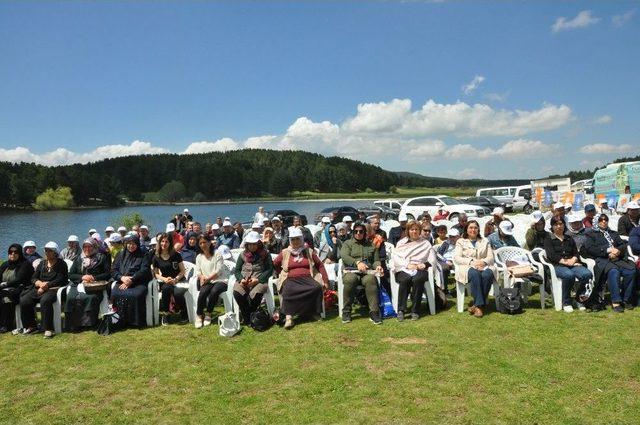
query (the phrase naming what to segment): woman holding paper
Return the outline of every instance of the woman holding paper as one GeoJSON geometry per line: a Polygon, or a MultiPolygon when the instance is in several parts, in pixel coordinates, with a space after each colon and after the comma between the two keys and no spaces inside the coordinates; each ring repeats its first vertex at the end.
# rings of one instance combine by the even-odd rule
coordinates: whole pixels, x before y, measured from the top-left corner
{"type": "Polygon", "coordinates": [[[411,319],[416,321],[419,317],[419,311],[425,283],[428,278],[428,267],[434,266],[437,260],[435,252],[427,237],[422,234],[423,226],[419,221],[410,221],[406,226],[407,237],[402,238],[398,243],[393,251],[391,261],[391,269],[399,286],[398,297],[398,309],[397,314],[399,322],[404,320],[404,314],[407,307],[407,298],[409,289],[411,286],[411,298],[412,302],[411,319]]]}

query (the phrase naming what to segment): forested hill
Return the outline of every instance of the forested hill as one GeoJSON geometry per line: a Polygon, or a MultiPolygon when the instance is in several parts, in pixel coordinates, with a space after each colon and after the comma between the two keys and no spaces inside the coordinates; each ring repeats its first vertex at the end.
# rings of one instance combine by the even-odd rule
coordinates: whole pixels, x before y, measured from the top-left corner
{"type": "Polygon", "coordinates": [[[86,205],[95,197],[113,205],[117,204],[121,196],[134,200],[142,200],[149,196],[149,192],[162,194],[162,200],[173,201],[184,199],[199,201],[262,196],[268,194],[282,196],[294,190],[328,192],[386,191],[392,186],[439,186],[458,187],[468,185],[464,180],[429,178],[415,174],[391,172],[370,164],[338,157],[324,157],[320,155],[301,151],[281,151],[248,149],[221,153],[217,152],[185,155],[171,154],[146,155],[114,158],[93,163],[51,167],[33,164],[0,162],[0,204],[26,206],[33,204],[37,195],[49,188],[64,186],[70,187],[76,205],[86,205]]]}

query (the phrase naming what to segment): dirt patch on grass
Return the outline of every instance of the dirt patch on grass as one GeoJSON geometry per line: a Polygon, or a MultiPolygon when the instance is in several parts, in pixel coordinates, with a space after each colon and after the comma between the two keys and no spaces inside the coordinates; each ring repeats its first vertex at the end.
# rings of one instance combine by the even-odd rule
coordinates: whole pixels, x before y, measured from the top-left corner
{"type": "Polygon", "coordinates": [[[382,342],[389,343],[395,345],[409,345],[413,344],[418,345],[422,345],[427,344],[427,340],[422,338],[407,337],[405,338],[396,338],[388,337],[382,339],[382,342]]]}
{"type": "Polygon", "coordinates": [[[340,336],[338,340],[339,344],[348,347],[358,347],[360,342],[362,341],[361,339],[353,338],[354,337],[340,336]]]}

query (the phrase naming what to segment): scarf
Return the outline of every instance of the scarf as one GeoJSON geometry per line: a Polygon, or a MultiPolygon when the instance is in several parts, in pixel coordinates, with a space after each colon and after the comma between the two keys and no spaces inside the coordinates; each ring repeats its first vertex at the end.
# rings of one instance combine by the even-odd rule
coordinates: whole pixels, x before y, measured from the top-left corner
{"type": "Polygon", "coordinates": [[[337,234],[337,232],[336,228],[332,225],[328,225],[330,226],[326,226],[323,232],[323,238],[325,243],[332,249],[334,248],[334,244],[330,235],[330,230],[332,227],[337,234]]]}
{"type": "Polygon", "coordinates": [[[253,253],[246,248],[244,252],[244,257],[245,263],[253,264],[253,263],[262,259],[267,255],[271,255],[265,249],[262,241],[261,240],[257,242],[258,247],[256,251],[253,253]]]}
{"type": "Polygon", "coordinates": [[[429,241],[425,238],[421,238],[413,242],[406,237],[399,241],[392,253],[392,267],[396,272],[406,267],[411,263],[429,263],[434,266],[436,260],[435,254],[429,241]]]}
{"type": "Polygon", "coordinates": [[[608,227],[604,229],[600,228],[599,229],[599,230],[603,235],[607,241],[609,245],[610,248],[614,247],[614,242],[609,232],[609,228],[608,227]]]}
{"type": "Polygon", "coordinates": [[[18,259],[14,261],[7,261],[7,268],[10,270],[16,269],[18,267],[26,260],[23,251],[22,246],[18,244],[11,244],[9,247],[7,252],[13,249],[18,251],[18,259]]]}
{"type": "Polygon", "coordinates": [[[97,241],[91,238],[87,238],[83,243],[83,248],[86,244],[91,246],[91,250],[88,256],[83,251],[81,255],[83,272],[96,266],[99,261],[98,254],[97,256],[98,250],[98,246],[97,241]]]}

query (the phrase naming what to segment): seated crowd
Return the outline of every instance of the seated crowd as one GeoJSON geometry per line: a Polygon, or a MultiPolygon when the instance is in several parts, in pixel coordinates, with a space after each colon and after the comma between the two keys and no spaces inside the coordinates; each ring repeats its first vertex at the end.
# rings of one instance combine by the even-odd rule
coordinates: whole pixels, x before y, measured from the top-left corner
{"type": "MultiPolygon", "coordinates": [[[[292,328],[297,316],[318,319],[323,309],[323,292],[339,279],[343,287],[342,323],[351,323],[354,300],[368,308],[370,319],[374,324],[382,323],[379,296],[380,286],[391,295],[390,284],[397,284],[397,319],[403,321],[407,313],[412,320],[420,319],[422,298],[431,267],[442,276],[433,289],[446,301],[448,276],[455,273],[455,280],[468,288],[473,298],[467,311],[475,317],[482,317],[487,311],[489,292],[498,278],[494,254],[501,247],[520,247],[514,235],[514,223],[497,207],[482,229],[478,221],[461,214],[456,223],[442,224],[448,215],[438,210],[437,226],[426,212],[415,220],[399,216],[399,226],[392,227],[387,235],[378,216],[355,222],[348,215],[338,224],[324,217],[314,234],[295,216],[290,227],[286,227],[279,216],[270,217],[259,209],[250,230],[245,230],[240,223],[221,217],[203,227],[185,210],[183,215],[176,215],[166,226],[165,231],[151,237],[147,226],[135,226],[130,230],[107,226],[104,240],[95,229],[90,229],[88,238],[82,241],[75,235],[68,236],[66,248],[60,250],[56,241],[45,244],[43,258],[33,241],[9,245],[7,260],[0,265],[0,331],[27,334],[42,330],[46,339],[55,335],[54,308],[61,287],[61,309],[65,315],[65,330],[75,331],[97,327],[100,304],[106,301],[128,327],[145,327],[149,321],[146,300],[150,280],[156,282],[161,294],[158,309],[162,326],[176,313],[182,323],[189,320],[186,298],[190,288],[188,280],[192,274],[197,282],[194,322],[196,329],[211,325],[216,302],[229,291],[238,307],[241,321],[248,324],[269,290],[270,278],[277,276],[277,291],[286,330],[292,328]],[[37,324],[36,307],[40,303],[41,323],[37,324]],[[23,329],[17,329],[16,306],[23,329]],[[101,290],[89,291],[95,285],[101,290]]],[[[609,289],[613,311],[621,312],[635,307],[639,263],[629,261],[627,245],[636,257],[640,252],[639,206],[631,201],[615,232],[609,226],[609,216],[590,205],[585,206],[585,218],[566,213],[565,205],[557,202],[548,216],[538,211],[531,214],[523,248],[533,253],[534,258],[552,266],[544,269],[546,277],[553,271],[562,284],[562,305],[565,312],[572,312],[575,305],[582,309],[588,298],[602,298],[605,287],[609,289]],[[594,260],[593,274],[586,266],[585,258],[594,260]]]]}

